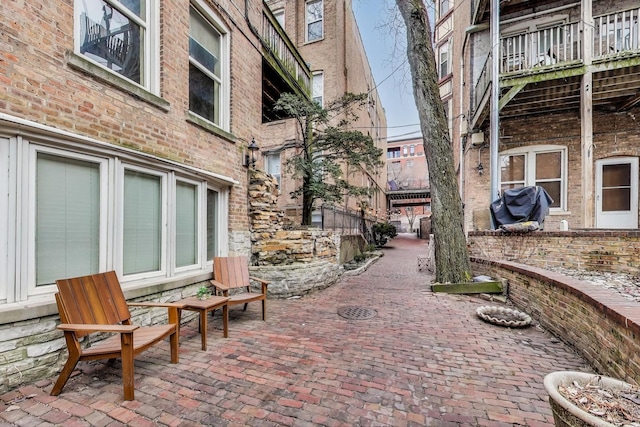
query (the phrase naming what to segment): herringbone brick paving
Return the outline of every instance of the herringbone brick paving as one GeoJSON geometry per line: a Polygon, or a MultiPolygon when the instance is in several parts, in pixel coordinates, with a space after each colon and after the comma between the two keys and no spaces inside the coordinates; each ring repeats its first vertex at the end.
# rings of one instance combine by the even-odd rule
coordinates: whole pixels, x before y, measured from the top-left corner
{"type": "Polygon", "coordinates": [[[591,370],[584,361],[560,341],[536,327],[513,330],[484,323],[475,316],[475,308],[488,303],[480,298],[431,293],[428,284],[434,277],[417,270],[417,254],[426,252],[426,242],[403,234],[388,243],[383,257],[358,276],[345,276],[332,287],[294,300],[268,300],[267,321],[262,323],[259,304],[250,304],[246,312],[239,308],[230,310],[230,338],[222,338],[219,313],[211,321],[208,352],[201,351],[196,319],[182,327],[180,364],[169,364],[169,346],[158,345],[135,360],[135,401],[123,401],[119,363],[79,363],[82,374],[72,377],[59,397],[48,396],[54,378],[0,395],[0,425],[41,426],[49,425],[82,426],[158,425],[185,426],[539,426],[554,424],[542,381],[545,374],[557,370],[591,370]],[[376,316],[367,320],[348,320],[337,315],[337,307],[354,306],[376,310],[376,316]]]}

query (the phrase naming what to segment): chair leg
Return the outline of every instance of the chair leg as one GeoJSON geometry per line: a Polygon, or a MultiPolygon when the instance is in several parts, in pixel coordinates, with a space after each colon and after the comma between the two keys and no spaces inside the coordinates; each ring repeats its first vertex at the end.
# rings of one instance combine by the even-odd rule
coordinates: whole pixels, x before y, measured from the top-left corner
{"type": "Polygon", "coordinates": [[[172,333],[170,336],[171,360],[171,363],[177,364],[179,361],[179,326],[176,327],[176,332],[172,333]]]}
{"type": "Polygon", "coordinates": [[[50,393],[53,396],[58,396],[61,392],[63,388],[68,380],[79,360],[79,354],[72,354],[70,353],[61,373],[60,374],[50,393]]]}
{"type": "Polygon", "coordinates": [[[248,306],[248,303],[245,303],[244,306],[243,311],[247,311],[246,310],[248,306]]]}
{"type": "Polygon", "coordinates": [[[133,340],[133,333],[121,333],[122,376],[124,392],[124,400],[134,400],[134,353],[133,349],[134,345],[133,340]]]}
{"type": "Polygon", "coordinates": [[[266,301],[264,298],[262,301],[262,320],[265,321],[266,321],[266,301]]]}
{"type": "Polygon", "coordinates": [[[224,338],[228,338],[228,306],[226,303],[223,307],[222,313],[223,319],[223,336],[224,338]]]}

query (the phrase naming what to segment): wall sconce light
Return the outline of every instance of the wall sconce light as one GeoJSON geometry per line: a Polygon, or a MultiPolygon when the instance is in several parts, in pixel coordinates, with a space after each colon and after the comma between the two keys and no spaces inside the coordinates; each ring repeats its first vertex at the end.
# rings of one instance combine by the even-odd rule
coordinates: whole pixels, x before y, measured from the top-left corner
{"type": "Polygon", "coordinates": [[[484,169],[483,165],[481,164],[483,163],[479,163],[477,167],[476,168],[477,171],[479,175],[483,175],[484,169]]]}
{"type": "Polygon", "coordinates": [[[256,161],[255,156],[255,152],[259,150],[259,148],[253,137],[251,142],[247,147],[247,148],[250,152],[250,154],[245,154],[244,159],[244,166],[247,167],[251,166],[254,170],[255,168],[256,161]]]}

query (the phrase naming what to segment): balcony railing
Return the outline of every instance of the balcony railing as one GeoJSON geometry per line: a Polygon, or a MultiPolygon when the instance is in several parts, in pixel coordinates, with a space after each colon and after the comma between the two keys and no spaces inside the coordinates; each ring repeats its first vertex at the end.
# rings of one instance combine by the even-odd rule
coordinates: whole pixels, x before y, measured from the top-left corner
{"type": "MultiPolygon", "coordinates": [[[[583,41],[580,22],[573,22],[554,26],[536,31],[502,37],[500,43],[501,51],[500,74],[515,73],[527,71],[546,71],[555,67],[575,63],[580,63],[583,59],[583,41]]],[[[640,7],[594,17],[594,25],[592,45],[592,60],[614,59],[619,56],[640,53],[640,7]]],[[[474,96],[474,110],[478,108],[491,81],[490,72],[490,59],[485,62],[475,89],[474,96]]]]}
{"type": "Polygon", "coordinates": [[[640,8],[636,8],[628,10],[600,16],[594,18],[594,39],[593,54],[594,58],[615,54],[622,52],[635,51],[640,50],[639,33],[639,28],[640,8]]]}
{"type": "MultiPolygon", "coordinates": [[[[577,22],[559,25],[531,32],[501,38],[501,73],[524,71],[544,66],[557,65],[583,59],[583,55],[581,25],[577,22]]],[[[595,17],[592,45],[592,58],[596,59],[618,55],[622,53],[640,50],[638,22],[640,17],[640,7],[595,17]]]]}
{"type": "Polygon", "coordinates": [[[295,46],[291,41],[266,5],[264,5],[263,10],[262,23],[260,37],[264,48],[271,57],[277,63],[299,87],[304,93],[309,94],[310,90],[311,74],[310,70],[295,46]]]}
{"type": "Polygon", "coordinates": [[[481,102],[490,86],[491,80],[491,76],[489,71],[492,58],[492,54],[490,53],[484,65],[477,83],[475,87],[474,96],[474,105],[476,106],[480,105],[481,102]]]}
{"type": "Polygon", "coordinates": [[[582,59],[581,41],[579,23],[576,22],[554,26],[540,30],[501,38],[501,58],[500,69],[501,73],[521,71],[543,66],[558,64],[582,59]]]}

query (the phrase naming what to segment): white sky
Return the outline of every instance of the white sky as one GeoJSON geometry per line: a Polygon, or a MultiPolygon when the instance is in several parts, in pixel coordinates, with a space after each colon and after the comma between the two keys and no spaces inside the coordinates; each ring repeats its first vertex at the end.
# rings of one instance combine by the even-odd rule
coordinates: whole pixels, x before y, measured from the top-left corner
{"type": "Polygon", "coordinates": [[[401,24],[401,17],[393,12],[397,9],[394,0],[353,0],[353,8],[372,72],[386,113],[388,139],[401,139],[421,136],[418,115],[414,100],[411,84],[411,78],[405,50],[406,37],[401,24]]]}

